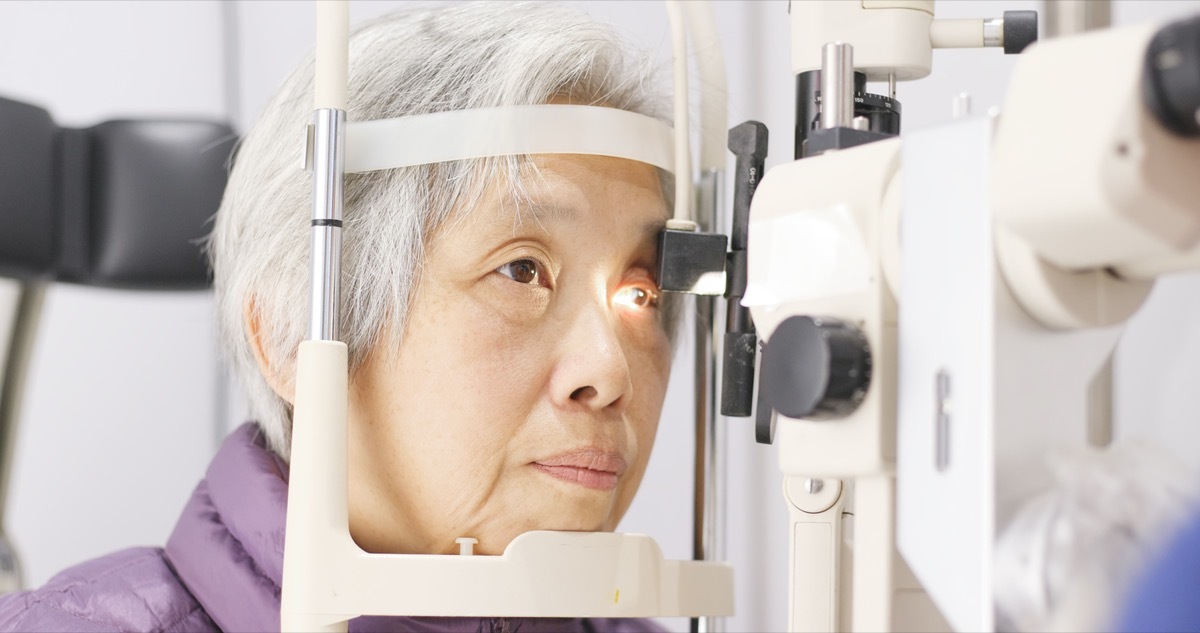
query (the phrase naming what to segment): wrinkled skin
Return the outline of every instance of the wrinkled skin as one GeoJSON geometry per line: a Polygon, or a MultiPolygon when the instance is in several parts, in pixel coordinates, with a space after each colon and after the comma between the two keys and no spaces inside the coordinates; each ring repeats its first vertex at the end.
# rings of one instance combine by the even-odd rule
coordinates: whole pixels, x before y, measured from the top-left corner
{"type": "Polygon", "coordinates": [[[361,547],[373,552],[446,553],[457,551],[456,537],[479,538],[477,552],[496,555],[516,536],[532,529],[613,530],[628,508],[646,469],[666,389],[670,363],[669,341],[659,317],[653,272],[657,233],[668,218],[655,169],[640,163],[615,158],[562,155],[538,157],[539,175],[525,179],[534,207],[524,206],[521,213],[498,192],[433,239],[400,345],[380,344],[351,379],[349,437],[351,534],[361,547]]]}

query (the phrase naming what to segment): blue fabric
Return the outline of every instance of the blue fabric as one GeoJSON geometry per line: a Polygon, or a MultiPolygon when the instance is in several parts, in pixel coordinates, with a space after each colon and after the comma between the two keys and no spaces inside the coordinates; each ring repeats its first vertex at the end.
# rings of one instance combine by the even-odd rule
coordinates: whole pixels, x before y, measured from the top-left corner
{"type": "Polygon", "coordinates": [[[1196,514],[1177,534],[1134,586],[1118,623],[1117,631],[1157,633],[1200,631],[1200,514],[1196,514]]]}

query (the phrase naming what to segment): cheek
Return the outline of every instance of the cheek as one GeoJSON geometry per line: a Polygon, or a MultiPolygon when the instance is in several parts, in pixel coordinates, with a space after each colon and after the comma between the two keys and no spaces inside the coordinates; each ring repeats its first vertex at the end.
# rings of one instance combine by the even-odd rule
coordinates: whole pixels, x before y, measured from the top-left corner
{"type": "Polygon", "coordinates": [[[650,445],[656,432],[667,388],[671,368],[672,352],[665,336],[660,336],[650,346],[644,347],[630,359],[631,381],[634,389],[635,405],[634,419],[637,427],[636,431],[640,440],[646,443],[641,458],[648,459],[650,445]]]}
{"type": "Polygon", "coordinates": [[[432,299],[414,313],[401,355],[406,364],[420,369],[413,379],[412,397],[428,402],[432,400],[436,409],[425,414],[439,414],[438,425],[467,436],[464,441],[478,442],[485,439],[491,444],[503,439],[525,420],[540,391],[540,357],[538,340],[520,322],[497,314],[486,303],[460,294],[432,299]]]}

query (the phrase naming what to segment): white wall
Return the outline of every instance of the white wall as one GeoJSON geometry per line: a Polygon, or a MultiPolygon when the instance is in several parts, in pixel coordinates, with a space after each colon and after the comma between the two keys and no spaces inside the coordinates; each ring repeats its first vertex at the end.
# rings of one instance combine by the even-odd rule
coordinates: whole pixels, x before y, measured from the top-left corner
{"type": "MultiPolygon", "coordinates": [[[[124,546],[162,544],[215,447],[217,370],[209,292],[143,294],[58,285],[48,292],[21,418],[6,526],[24,562],[27,582],[36,586],[69,564],[124,546]]],[[[0,95],[41,105],[62,125],[87,126],[109,118],[160,115],[223,118],[220,12],[210,2],[13,2],[0,5],[0,95]]],[[[7,286],[2,307],[11,300],[11,286],[7,286]]]]}
{"type": "MultiPolygon", "coordinates": [[[[242,422],[244,405],[219,398],[227,384],[217,370],[207,294],[143,295],[61,287],[51,292],[22,428],[8,527],[25,558],[31,583],[38,584],[66,565],[125,545],[162,543],[214,446],[214,435],[242,422]]],[[[244,129],[286,73],[311,48],[313,9],[307,1],[237,3],[0,3],[0,94],[45,104],[62,123],[85,125],[109,116],[163,113],[226,117],[244,129]],[[235,53],[229,66],[221,60],[227,49],[235,53]]],[[[1200,307],[1200,276],[1162,282],[1146,311],[1136,317],[1122,346],[1117,371],[1117,417],[1122,429],[1199,440],[1200,426],[1189,422],[1200,401],[1200,333],[1193,325],[1200,307]]],[[[749,420],[729,420],[727,424],[727,554],[736,567],[738,615],[727,623],[733,631],[782,630],[786,612],[786,524],[773,448],[755,445],[749,420]]],[[[753,118],[768,124],[772,134],[767,167],[791,160],[794,84],[787,62],[786,1],[735,1],[716,4],[730,82],[730,124],[753,118]]],[[[685,343],[677,361],[658,442],[643,489],[622,528],[654,535],[669,557],[688,558],[691,545],[691,348],[685,343]]],[[[907,131],[949,120],[951,97],[964,90],[972,95],[976,113],[1000,103],[1014,59],[993,50],[936,52],[934,77],[898,88],[907,131]]],[[[619,27],[631,41],[658,56],[666,80],[669,54],[665,15],[659,3],[592,0],[575,3],[619,27]]],[[[1117,2],[1113,15],[1119,24],[1200,9],[1200,2],[1117,2]]],[[[939,2],[939,17],[998,16],[1005,9],[1039,8],[1036,1],[939,2]]],[[[352,20],[359,21],[408,4],[396,1],[353,2],[352,20]]],[[[1173,443],[1184,456],[1196,441],[1173,443]]]]}

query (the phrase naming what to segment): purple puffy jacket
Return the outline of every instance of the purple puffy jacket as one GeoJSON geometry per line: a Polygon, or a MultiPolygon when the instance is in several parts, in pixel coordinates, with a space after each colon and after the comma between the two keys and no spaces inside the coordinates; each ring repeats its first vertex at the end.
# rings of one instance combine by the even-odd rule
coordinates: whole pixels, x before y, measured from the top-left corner
{"type": "MultiPolygon", "coordinates": [[[[280,603],[288,466],[266,447],[259,431],[250,423],[233,432],[224,442],[184,510],[165,548],[133,548],[81,564],[56,575],[42,588],[0,597],[0,630],[102,632],[122,631],[189,632],[212,631],[264,632],[280,630],[280,603]]],[[[661,630],[647,620],[363,617],[350,621],[349,631],[408,631],[434,633],[497,631],[530,633],[608,631],[619,633],[641,633],[661,630]]]]}

